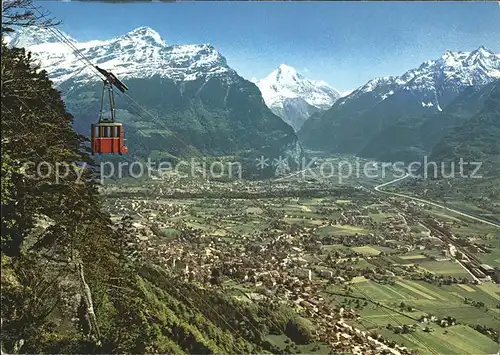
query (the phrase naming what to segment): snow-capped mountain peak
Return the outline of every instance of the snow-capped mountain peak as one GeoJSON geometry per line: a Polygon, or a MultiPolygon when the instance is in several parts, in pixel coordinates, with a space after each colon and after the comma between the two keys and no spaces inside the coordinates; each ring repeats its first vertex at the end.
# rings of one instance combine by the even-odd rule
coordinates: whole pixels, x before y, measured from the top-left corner
{"type": "MultiPolygon", "coordinates": [[[[7,43],[13,46],[21,47],[25,47],[25,48],[43,44],[52,43],[57,43],[61,42],[61,36],[58,32],[51,28],[40,27],[36,26],[31,26],[29,27],[21,27],[17,28],[15,32],[11,34],[5,36],[6,43],[7,43]]],[[[63,32],[61,32],[68,41],[72,42],[76,42],[75,40],[63,32]]]]}
{"type": "Polygon", "coordinates": [[[279,105],[287,98],[294,98],[301,97],[311,105],[322,109],[330,107],[333,103],[341,94],[323,81],[315,81],[306,78],[302,75],[294,68],[286,64],[282,64],[262,80],[257,81],[257,85],[261,91],[268,107],[279,105]]]}
{"type": "Polygon", "coordinates": [[[340,93],[331,87],[324,81],[318,81],[307,79],[294,68],[286,64],[281,64],[262,80],[255,81],[263,96],[265,103],[273,112],[281,117],[288,123],[297,130],[313,111],[328,109],[340,97],[340,93]],[[300,111],[300,117],[289,117],[295,116],[294,111],[300,111]],[[298,110],[293,110],[294,106],[298,110]]]}
{"type": "Polygon", "coordinates": [[[378,97],[381,102],[399,91],[410,91],[424,103],[423,107],[440,110],[454,97],[467,86],[485,85],[496,79],[500,78],[500,54],[496,54],[482,45],[476,49],[470,52],[446,50],[437,60],[429,60],[421,64],[418,68],[410,70],[400,76],[395,76],[375,78],[356,90],[350,95],[339,100],[336,104],[341,105],[361,95],[369,93],[378,97]]]}
{"type": "Polygon", "coordinates": [[[482,45],[477,48],[479,49],[477,49],[470,54],[477,53],[481,55],[489,57],[489,56],[494,55],[495,55],[494,52],[493,52],[485,47],[485,46],[482,45]]]}
{"type": "Polygon", "coordinates": [[[292,67],[285,64],[280,64],[280,66],[270,74],[271,76],[275,77],[275,80],[279,82],[295,82],[299,79],[300,79],[304,78],[299,74],[297,73],[296,69],[292,67]]]}
{"type": "Polygon", "coordinates": [[[493,52],[487,49],[483,45],[476,50],[470,53],[465,62],[469,66],[480,62],[486,67],[495,66],[495,61],[496,63],[500,62],[500,56],[495,55],[493,52]]]}
{"type": "Polygon", "coordinates": [[[135,29],[116,39],[122,41],[131,40],[136,42],[141,41],[145,43],[145,44],[160,45],[160,46],[165,45],[165,41],[162,38],[159,33],[147,26],[143,26],[135,29]]]}
{"type": "MultiPolygon", "coordinates": [[[[229,72],[234,72],[227,64],[226,59],[212,46],[208,44],[194,45],[167,45],[158,32],[149,27],[144,26],[135,29],[121,36],[107,40],[96,40],[84,42],[79,42],[64,35],[69,39],[82,55],[92,63],[112,72],[121,79],[134,78],[148,78],[156,75],[172,79],[176,81],[189,81],[229,72]]],[[[71,79],[76,83],[101,80],[90,66],[84,67],[85,63],[77,56],[72,48],[47,29],[27,28],[19,31],[7,40],[10,45],[22,46],[30,50],[47,71],[54,82],[60,84],[65,81],[71,79]]]]}

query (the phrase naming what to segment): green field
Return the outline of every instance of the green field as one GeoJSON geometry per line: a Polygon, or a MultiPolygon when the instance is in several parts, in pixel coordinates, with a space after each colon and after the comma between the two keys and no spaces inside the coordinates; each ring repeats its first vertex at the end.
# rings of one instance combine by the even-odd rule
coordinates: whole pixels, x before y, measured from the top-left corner
{"type": "Polygon", "coordinates": [[[476,253],[475,256],[477,257],[483,262],[490,265],[492,267],[496,267],[500,268],[500,248],[496,248],[490,253],[476,253]]]}
{"type": "Polygon", "coordinates": [[[320,228],[319,233],[321,235],[349,235],[362,234],[368,232],[363,228],[353,226],[343,225],[337,225],[335,226],[327,226],[320,228]]]}
{"type": "Polygon", "coordinates": [[[481,324],[497,329],[500,325],[500,314],[490,307],[489,313],[484,309],[479,309],[463,304],[464,295],[477,301],[482,300],[489,306],[493,308],[500,297],[493,297],[489,293],[495,294],[492,287],[487,287],[485,293],[482,286],[468,285],[458,285],[435,287],[416,282],[404,281],[393,286],[381,285],[368,281],[355,283],[353,295],[363,295],[388,306],[393,311],[371,303],[360,312],[362,317],[360,323],[366,330],[376,330],[389,338],[412,348],[416,348],[424,354],[438,353],[443,354],[491,354],[498,350],[498,344],[465,324],[481,324]],[[429,334],[423,331],[424,325],[414,320],[425,313],[429,313],[439,317],[452,316],[463,324],[446,328],[442,328],[432,322],[429,326],[435,330],[429,334]],[[415,333],[405,334],[396,334],[385,327],[389,323],[395,326],[405,324],[418,324],[419,328],[415,333]],[[413,312],[402,311],[398,306],[401,301],[417,309],[413,312]]]}
{"type": "Polygon", "coordinates": [[[387,218],[393,215],[394,214],[381,212],[379,213],[369,213],[368,215],[376,222],[381,223],[379,222],[384,222],[387,218]]]}
{"type": "Polygon", "coordinates": [[[418,259],[413,259],[412,261],[419,264],[419,268],[437,275],[456,277],[472,279],[471,275],[457,262],[447,261],[424,261],[420,263],[418,259]]]}
{"type": "Polygon", "coordinates": [[[457,355],[468,354],[472,355],[485,354],[494,354],[498,352],[498,344],[486,336],[467,326],[461,325],[457,325],[451,327],[443,328],[436,326],[431,327],[435,330],[429,333],[425,332],[420,329],[413,333],[405,334],[395,334],[391,331],[386,329],[380,329],[381,333],[392,338],[397,341],[411,348],[416,348],[421,354],[448,354],[457,355]]]}
{"type": "Polygon", "coordinates": [[[424,259],[428,258],[424,255],[420,254],[414,254],[412,255],[400,255],[399,258],[405,260],[414,260],[424,259]]]}
{"type": "Polygon", "coordinates": [[[371,246],[362,246],[360,247],[352,247],[351,249],[359,253],[367,255],[376,255],[380,254],[380,250],[378,250],[374,248],[371,246]]]}
{"type": "MultiPolygon", "coordinates": [[[[460,322],[473,325],[480,324],[495,328],[500,327],[500,314],[495,306],[500,302],[500,296],[497,289],[497,285],[460,285],[447,285],[439,286],[418,281],[398,280],[395,285],[382,284],[367,280],[357,279],[355,283],[351,283],[352,296],[362,297],[375,302],[379,302],[388,307],[399,311],[399,304],[402,302],[413,307],[418,313],[412,312],[407,315],[427,313],[440,317],[449,316],[455,317],[460,322]],[[478,302],[484,302],[485,307],[477,308],[464,302],[465,297],[478,302]]],[[[342,289],[337,286],[329,286],[330,291],[344,293],[342,289]]],[[[380,308],[379,314],[385,314],[387,310],[380,308]]]]}

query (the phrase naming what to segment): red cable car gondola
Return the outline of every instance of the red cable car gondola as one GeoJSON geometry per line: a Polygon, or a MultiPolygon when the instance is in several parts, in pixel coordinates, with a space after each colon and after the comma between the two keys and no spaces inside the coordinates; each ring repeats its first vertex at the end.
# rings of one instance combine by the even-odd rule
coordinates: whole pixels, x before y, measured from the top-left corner
{"type": "Polygon", "coordinates": [[[106,77],[104,84],[101,101],[101,108],[98,122],[91,125],[91,135],[92,155],[97,154],[112,154],[116,153],[120,154],[127,153],[128,149],[124,144],[123,125],[115,121],[115,106],[113,89],[113,85],[117,87],[122,93],[129,88],[119,80],[111,73],[96,66],[96,69],[106,77]],[[107,89],[108,93],[110,108],[110,118],[104,118],[103,115],[104,97],[107,89]]]}

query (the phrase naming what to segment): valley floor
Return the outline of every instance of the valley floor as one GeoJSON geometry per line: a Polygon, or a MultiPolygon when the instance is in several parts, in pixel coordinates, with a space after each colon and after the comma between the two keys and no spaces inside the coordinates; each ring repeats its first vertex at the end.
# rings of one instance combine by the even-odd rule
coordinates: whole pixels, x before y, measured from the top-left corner
{"type": "Polygon", "coordinates": [[[436,207],[375,191],[373,187],[392,177],[367,182],[362,179],[350,179],[341,184],[335,178],[315,179],[295,174],[266,181],[237,181],[221,182],[167,176],[163,180],[127,182],[103,187],[108,210],[116,219],[128,214],[133,217],[138,236],[137,245],[143,257],[203,289],[216,289],[242,303],[258,303],[263,301],[276,307],[287,306],[305,320],[314,335],[315,341],[295,342],[283,329],[268,333],[267,342],[287,353],[327,353],[331,350],[364,353],[489,354],[497,352],[500,323],[500,294],[498,290],[500,259],[500,248],[497,242],[497,228],[436,207]]]}

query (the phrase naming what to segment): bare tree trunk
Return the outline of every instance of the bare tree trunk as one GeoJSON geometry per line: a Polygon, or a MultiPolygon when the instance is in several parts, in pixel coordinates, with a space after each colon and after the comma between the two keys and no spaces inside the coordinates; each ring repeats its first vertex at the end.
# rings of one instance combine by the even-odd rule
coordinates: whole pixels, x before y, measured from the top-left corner
{"type": "Polygon", "coordinates": [[[101,340],[100,342],[101,337],[97,323],[97,319],[95,314],[92,300],[90,287],[88,285],[85,280],[83,267],[83,263],[79,263],[79,272],[83,295],[86,308],[86,317],[89,323],[90,328],[90,332],[96,339],[97,344],[101,346],[101,340]]]}

